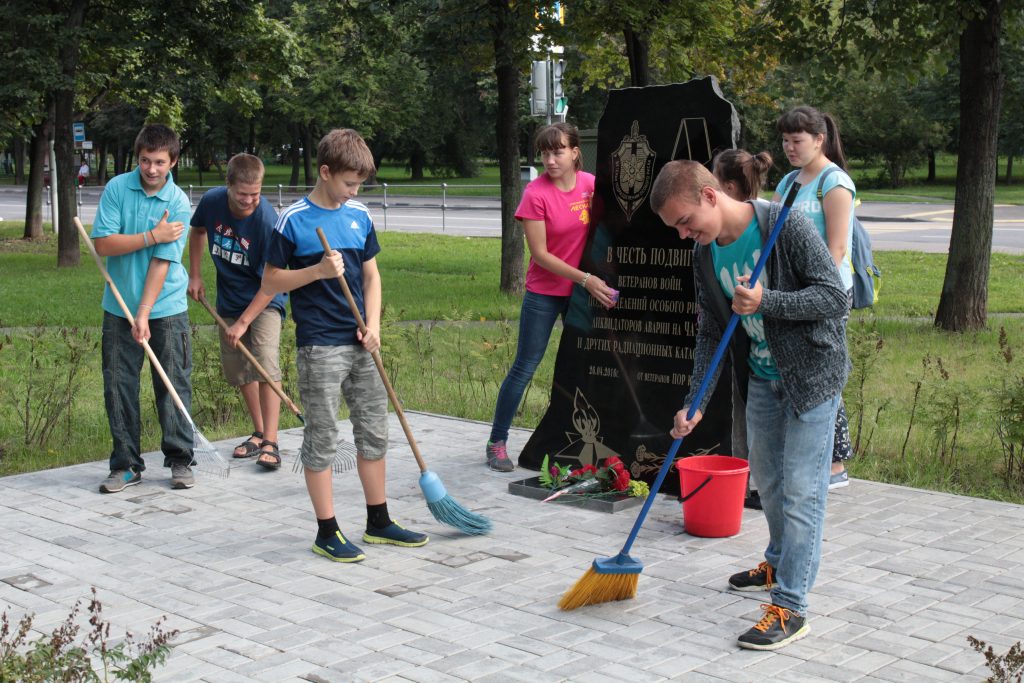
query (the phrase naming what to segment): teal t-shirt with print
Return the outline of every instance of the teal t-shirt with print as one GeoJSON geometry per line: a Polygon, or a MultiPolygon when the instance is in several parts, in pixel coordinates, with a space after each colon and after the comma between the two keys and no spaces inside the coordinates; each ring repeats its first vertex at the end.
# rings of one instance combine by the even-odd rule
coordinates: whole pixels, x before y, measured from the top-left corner
{"type": "MultiPolygon", "coordinates": [[[[836,167],[836,171],[832,172],[826,177],[821,189],[823,199],[831,191],[837,187],[843,188],[850,192],[852,199],[856,202],[856,187],[851,177],[834,163],[829,163],[815,177],[800,188],[792,208],[799,211],[812,220],[822,238],[827,244],[825,212],[822,203],[817,196],[818,183],[822,173],[830,167],[836,167]]],[[[838,269],[844,288],[848,290],[853,287],[853,275],[851,258],[854,212],[851,206],[847,237],[846,256],[838,269]]],[[[785,175],[774,191],[781,197],[790,188],[785,175]]]]}
{"type": "MultiPolygon", "coordinates": [[[[731,299],[736,288],[738,277],[751,274],[761,253],[762,242],[756,215],[737,240],[724,246],[714,242],[710,245],[716,277],[727,298],[731,299]]],[[[740,321],[750,340],[749,366],[756,376],[768,380],[777,380],[782,379],[765,338],[763,318],[759,312],[748,315],[740,315],[740,321]]]]}

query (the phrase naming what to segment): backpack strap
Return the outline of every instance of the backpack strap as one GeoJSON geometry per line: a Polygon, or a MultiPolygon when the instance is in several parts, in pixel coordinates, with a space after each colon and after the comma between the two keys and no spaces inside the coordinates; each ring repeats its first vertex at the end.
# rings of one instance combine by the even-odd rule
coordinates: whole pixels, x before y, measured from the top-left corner
{"type": "Polygon", "coordinates": [[[817,186],[816,195],[819,202],[823,200],[823,185],[828,176],[837,171],[840,170],[838,166],[833,164],[822,171],[817,186]]]}
{"type": "MultiPolygon", "coordinates": [[[[823,185],[828,176],[840,169],[837,165],[833,164],[822,171],[819,178],[816,191],[816,196],[819,201],[823,201],[823,185]]],[[[782,195],[784,197],[800,171],[799,169],[791,172],[782,178],[784,185],[782,195]]]]}
{"type": "MultiPolygon", "coordinates": [[[[763,200],[747,200],[753,207],[759,224],[759,228],[762,238],[762,242],[766,240],[771,230],[771,223],[770,216],[771,204],[763,200]]],[[[786,189],[788,193],[789,186],[787,185],[786,189]]],[[[798,173],[795,170],[793,174],[798,173]]]]}

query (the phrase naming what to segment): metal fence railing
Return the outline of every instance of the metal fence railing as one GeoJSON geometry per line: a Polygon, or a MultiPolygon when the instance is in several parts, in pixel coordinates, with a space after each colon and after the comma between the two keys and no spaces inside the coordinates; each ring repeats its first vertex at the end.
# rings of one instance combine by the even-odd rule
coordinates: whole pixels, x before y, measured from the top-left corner
{"type": "MultiPolygon", "coordinates": [[[[440,212],[442,233],[447,230],[448,212],[470,210],[500,210],[500,184],[451,184],[442,182],[431,184],[410,184],[390,185],[386,183],[363,185],[358,199],[369,208],[379,211],[383,221],[382,228],[387,231],[389,211],[399,208],[404,209],[435,210],[440,212]]],[[[279,211],[308,194],[314,187],[303,185],[297,186],[278,184],[263,186],[263,193],[279,211]]],[[[76,200],[80,215],[85,207],[96,208],[103,190],[102,186],[86,186],[76,188],[76,200]]],[[[188,196],[193,208],[205,192],[221,185],[198,185],[190,184],[181,186],[188,196]]],[[[52,219],[51,196],[48,186],[44,192],[47,216],[52,219]]]]}

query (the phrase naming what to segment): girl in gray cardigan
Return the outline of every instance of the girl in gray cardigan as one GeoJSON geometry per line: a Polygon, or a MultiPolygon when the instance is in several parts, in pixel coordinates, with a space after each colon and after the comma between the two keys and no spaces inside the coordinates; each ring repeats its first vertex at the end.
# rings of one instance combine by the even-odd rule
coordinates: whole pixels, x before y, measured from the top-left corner
{"type": "Polygon", "coordinates": [[[834,262],[810,221],[797,211],[789,213],[760,280],[751,288],[748,280],[781,205],[738,201],[723,192],[714,176],[699,163],[677,160],[664,166],[651,190],[651,208],[684,239],[695,239],[694,271],[700,308],[691,393],[674,419],[673,438],[687,436],[701,420],[706,397],[691,421],[685,416],[733,311],[742,317],[730,347],[740,386],[746,390],[747,439],[752,476],[757,481],[770,535],[763,561],[756,568],[729,577],[729,588],[742,591],[770,590],[771,600],[760,620],[737,639],[741,648],[774,650],[808,634],[807,599],[819,566],[836,411],[849,369],[842,318],[846,311],[846,294],[834,262]]]}

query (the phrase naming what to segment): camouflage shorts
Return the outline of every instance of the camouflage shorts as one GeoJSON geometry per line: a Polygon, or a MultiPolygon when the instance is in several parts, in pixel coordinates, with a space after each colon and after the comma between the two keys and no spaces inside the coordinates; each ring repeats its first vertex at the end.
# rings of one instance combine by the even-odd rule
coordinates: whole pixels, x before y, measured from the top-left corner
{"type": "Polygon", "coordinates": [[[341,346],[304,346],[297,349],[298,388],[306,419],[300,455],[303,466],[311,471],[322,471],[330,467],[335,456],[338,437],[337,420],[342,394],[349,408],[356,448],[360,456],[367,460],[378,460],[384,457],[388,443],[387,394],[370,353],[359,345],[341,346]]]}

